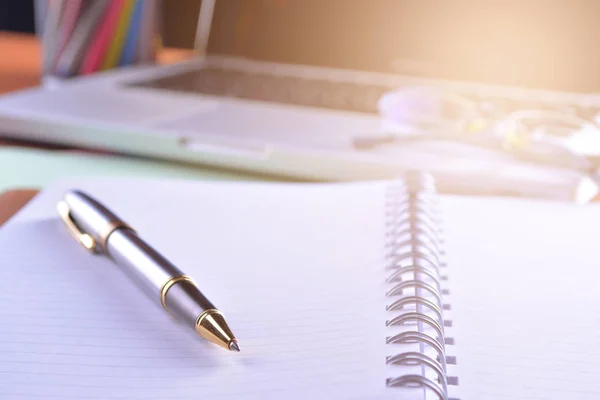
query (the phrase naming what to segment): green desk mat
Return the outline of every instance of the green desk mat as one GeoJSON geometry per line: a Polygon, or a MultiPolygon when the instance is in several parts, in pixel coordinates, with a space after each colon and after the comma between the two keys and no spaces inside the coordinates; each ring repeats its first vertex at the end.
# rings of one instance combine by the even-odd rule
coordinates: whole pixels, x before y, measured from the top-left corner
{"type": "Polygon", "coordinates": [[[208,167],[196,166],[115,155],[92,154],[70,151],[41,150],[17,147],[0,148],[0,192],[11,189],[26,188],[40,189],[52,181],[60,178],[88,176],[112,176],[167,177],[190,179],[215,180],[275,180],[274,178],[247,174],[240,172],[212,169],[208,167]]]}

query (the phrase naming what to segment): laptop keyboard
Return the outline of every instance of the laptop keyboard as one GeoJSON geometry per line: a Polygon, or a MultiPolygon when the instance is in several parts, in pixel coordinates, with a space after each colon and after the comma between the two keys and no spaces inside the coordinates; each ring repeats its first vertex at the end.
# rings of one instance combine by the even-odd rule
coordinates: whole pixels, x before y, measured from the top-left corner
{"type": "Polygon", "coordinates": [[[236,98],[337,110],[370,113],[377,113],[377,103],[382,94],[394,88],[389,86],[367,85],[355,83],[284,76],[278,76],[245,72],[237,70],[206,67],[198,70],[188,71],[178,74],[147,81],[134,83],[130,86],[168,90],[180,92],[222,96],[236,98]]]}
{"type": "MultiPolygon", "coordinates": [[[[373,114],[378,113],[377,102],[383,94],[398,87],[392,86],[331,81],[331,80],[285,76],[280,76],[213,67],[206,67],[154,79],[130,83],[129,86],[227,97],[335,110],[359,112],[373,114]]],[[[596,117],[600,111],[599,107],[585,107],[569,104],[548,103],[525,100],[511,100],[499,97],[469,97],[480,104],[484,115],[491,111],[496,116],[524,109],[539,109],[572,114],[589,120],[596,117]]]]}

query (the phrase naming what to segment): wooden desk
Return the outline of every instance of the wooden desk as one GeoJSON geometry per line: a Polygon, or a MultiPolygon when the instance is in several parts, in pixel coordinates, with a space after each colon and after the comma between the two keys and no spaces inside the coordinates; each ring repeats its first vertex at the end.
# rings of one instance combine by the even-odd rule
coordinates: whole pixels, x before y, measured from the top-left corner
{"type": "Polygon", "coordinates": [[[11,34],[0,32],[0,54],[4,55],[0,61],[0,94],[15,90],[22,89],[39,85],[40,81],[41,62],[40,55],[40,47],[38,42],[32,35],[23,35],[11,34]]]}

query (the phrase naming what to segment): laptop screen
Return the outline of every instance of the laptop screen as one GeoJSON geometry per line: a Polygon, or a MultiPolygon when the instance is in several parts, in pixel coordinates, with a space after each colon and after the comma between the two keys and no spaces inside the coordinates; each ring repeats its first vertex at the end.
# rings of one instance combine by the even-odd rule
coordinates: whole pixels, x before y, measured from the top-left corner
{"type": "Polygon", "coordinates": [[[541,89],[581,92],[600,92],[600,0],[495,0],[491,1],[471,0],[254,0],[216,0],[208,48],[209,54],[229,55],[264,61],[371,71],[541,89]]]}

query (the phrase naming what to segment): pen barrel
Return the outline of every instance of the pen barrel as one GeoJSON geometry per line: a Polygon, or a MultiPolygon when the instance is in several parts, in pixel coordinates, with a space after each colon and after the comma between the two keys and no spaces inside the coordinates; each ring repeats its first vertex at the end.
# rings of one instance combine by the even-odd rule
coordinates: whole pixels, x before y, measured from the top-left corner
{"type": "Polygon", "coordinates": [[[210,310],[216,310],[216,307],[204,297],[195,285],[189,281],[180,281],[169,289],[165,297],[165,308],[173,315],[194,330],[198,331],[198,320],[203,313],[210,310]]]}
{"type": "Polygon", "coordinates": [[[239,351],[237,340],[226,323],[223,315],[200,291],[193,281],[141,238],[132,228],[94,199],[78,191],[70,191],[65,196],[65,200],[57,206],[59,214],[76,240],[90,251],[99,252],[100,250],[108,256],[144,291],[153,299],[161,304],[166,311],[194,330],[202,337],[229,350],[239,351]]]}
{"type": "Polygon", "coordinates": [[[111,233],[107,241],[107,253],[124,272],[128,275],[150,296],[155,300],[160,301],[161,288],[172,278],[183,275],[183,273],[165,258],[143,240],[134,232],[128,229],[118,229],[111,233]]]}
{"type": "Polygon", "coordinates": [[[195,329],[197,319],[204,311],[214,309],[214,305],[200,292],[194,283],[177,268],[131,230],[126,228],[122,228],[112,232],[107,241],[107,253],[123,271],[131,278],[153,299],[162,304],[166,310],[186,324],[195,329]]]}
{"type": "Polygon", "coordinates": [[[107,253],[124,272],[140,285],[150,296],[160,302],[167,312],[192,329],[202,337],[229,350],[235,349],[239,350],[235,337],[226,323],[223,315],[199,290],[194,282],[144,241],[131,229],[125,227],[115,230],[110,234],[106,243],[107,253]]]}

